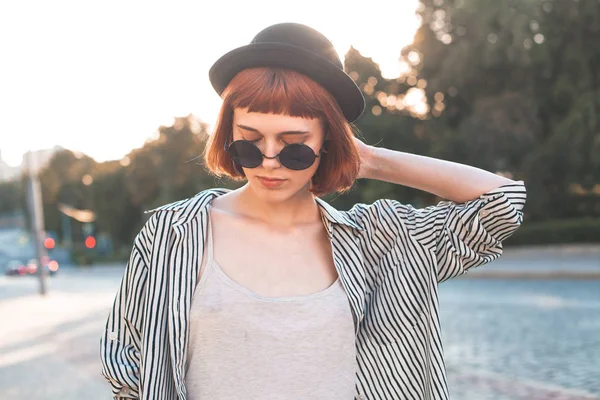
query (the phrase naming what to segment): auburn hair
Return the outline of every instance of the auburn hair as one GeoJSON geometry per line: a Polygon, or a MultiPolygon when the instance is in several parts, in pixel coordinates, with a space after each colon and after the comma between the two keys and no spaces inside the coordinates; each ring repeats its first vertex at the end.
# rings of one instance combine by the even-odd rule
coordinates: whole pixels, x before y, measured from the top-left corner
{"type": "Polygon", "coordinates": [[[233,113],[235,108],[246,109],[251,112],[279,114],[313,119],[318,118],[322,121],[327,142],[326,153],[322,153],[319,166],[311,182],[309,190],[317,196],[347,190],[352,186],[359,172],[360,160],[358,149],[354,141],[352,128],[345,118],[336,101],[328,91],[307,76],[292,70],[286,69],[261,67],[242,70],[237,74],[222,93],[223,103],[213,133],[209,136],[204,155],[205,164],[211,172],[219,176],[224,175],[236,180],[242,180],[246,177],[242,169],[238,169],[224,147],[232,141],[233,125],[233,113]]]}

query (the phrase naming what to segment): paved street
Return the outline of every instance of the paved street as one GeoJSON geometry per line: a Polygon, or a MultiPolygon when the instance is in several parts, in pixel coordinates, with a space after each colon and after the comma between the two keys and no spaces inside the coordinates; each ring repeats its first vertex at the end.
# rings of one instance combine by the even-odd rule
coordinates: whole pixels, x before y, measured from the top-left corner
{"type": "Polygon", "coordinates": [[[111,268],[106,270],[96,269],[88,271],[63,271],[50,279],[49,294],[44,298],[38,295],[38,281],[32,277],[0,277],[0,348],[0,399],[5,400],[21,399],[36,400],[61,399],[105,400],[111,398],[108,385],[100,374],[99,357],[99,339],[111,303],[119,284],[122,268],[111,268]]]}
{"type": "MultiPolygon", "coordinates": [[[[454,399],[475,400],[495,399],[504,400],[567,400],[600,399],[600,387],[597,380],[600,369],[592,360],[600,351],[600,296],[596,296],[600,281],[541,281],[463,280],[443,284],[440,297],[450,389],[454,399]],[[567,324],[571,330],[560,333],[561,325],[567,324]],[[556,347],[561,353],[544,350],[556,347]],[[549,346],[536,348],[537,343],[549,346]]],[[[63,270],[50,279],[49,295],[44,298],[38,295],[38,281],[32,277],[0,277],[0,400],[110,399],[108,385],[100,374],[99,355],[99,337],[122,275],[122,267],[97,267],[92,268],[63,270]]],[[[508,251],[502,261],[507,269],[528,270],[600,270],[600,250],[581,250],[574,253],[563,252],[545,255],[508,251]]],[[[500,270],[501,264],[489,265],[491,271],[500,270]]]]}
{"type": "Polygon", "coordinates": [[[483,268],[475,269],[466,274],[471,277],[495,277],[499,276],[521,278],[528,276],[543,278],[569,277],[574,278],[578,277],[583,278],[592,277],[596,279],[600,278],[600,245],[572,245],[570,246],[557,246],[550,248],[543,246],[538,247],[512,248],[506,249],[503,255],[497,260],[483,268]]]}

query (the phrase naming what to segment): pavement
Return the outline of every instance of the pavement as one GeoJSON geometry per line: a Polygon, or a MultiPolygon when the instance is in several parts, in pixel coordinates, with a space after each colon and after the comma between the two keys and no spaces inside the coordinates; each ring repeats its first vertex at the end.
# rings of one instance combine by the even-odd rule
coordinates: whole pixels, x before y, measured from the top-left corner
{"type": "Polygon", "coordinates": [[[99,339],[120,281],[123,267],[104,270],[97,268],[83,271],[73,270],[60,273],[49,279],[48,293],[45,297],[38,294],[38,280],[33,277],[0,277],[0,343],[0,399],[5,400],[19,399],[38,400],[58,399],[67,400],[84,398],[88,400],[111,399],[109,386],[100,374],[99,351],[99,339]]]}
{"type": "MultiPolygon", "coordinates": [[[[38,280],[34,277],[0,277],[0,400],[22,399],[35,400],[59,399],[64,400],[78,399],[97,400],[111,399],[108,385],[100,373],[99,350],[99,339],[123,272],[123,265],[107,265],[79,269],[75,268],[60,270],[57,275],[49,279],[48,295],[38,295],[38,280]]],[[[575,271],[600,272],[600,246],[584,246],[577,248],[566,248],[507,249],[504,256],[487,267],[493,272],[511,268],[520,271],[575,271]]],[[[496,377],[492,378],[476,374],[472,380],[465,375],[453,387],[473,388],[479,386],[492,391],[484,395],[477,395],[472,390],[455,391],[459,399],[579,399],[600,399],[600,397],[586,392],[545,391],[536,389],[538,396],[519,397],[501,392],[510,386],[510,381],[496,389],[485,380],[502,381],[496,377]]]]}
{"type": "Polygon", "coordinates": [[[505,248],[501,257],[483,268],[473,269],[462,277],[467,278],[480,278],[531,279],[600,279],[600,244],[582,244],[580,245],[557,245],[541,246],[511,247],[505,248]]]}

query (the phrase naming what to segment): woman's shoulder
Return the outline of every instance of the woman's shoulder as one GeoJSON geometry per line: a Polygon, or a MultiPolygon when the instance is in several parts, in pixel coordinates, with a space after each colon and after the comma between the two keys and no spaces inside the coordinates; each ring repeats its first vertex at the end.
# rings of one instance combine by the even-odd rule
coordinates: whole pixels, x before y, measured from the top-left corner
{"type": "Polygon", "coordinates": [[[192,213],[197,212],[211,202],[215,198],[230,192],[230,189],[220,188],[209,188],[211,189],[206,189],[199,192],[195,195],[189,198],[179,200],[159,206],[149,210],[144,211],[145,214],[152,214],[162,212],[181,212],[192,213]]]}
{"type": "Polygon", "coordinates": [[[138,236],[149,238],[153,237],[156,230],[184,224],[192,220],[207,207],[214,198],[221,196],[229,192],[229,189],[217,188],[211,188],[199,192],[195,195],[189,198],[179,200],[169,203],[144,211],[148,217],[138,236]]]}
{"type": "MultiPolygon", "coordinates": [[[[199,192],[192,197],[172,202],[144,211],[148,217],[143,226],[134,239],[134,243],[140,250],[143,253],[151,248],[157,231],[162,231],[169,230],[175,226],[184,224],[192,220],[215,198],[223,195],[229,192],[229,189],[219,188],[211,188],[199,192]]],[[[168,235],[161,235],[167,238],[168,235]]]]}

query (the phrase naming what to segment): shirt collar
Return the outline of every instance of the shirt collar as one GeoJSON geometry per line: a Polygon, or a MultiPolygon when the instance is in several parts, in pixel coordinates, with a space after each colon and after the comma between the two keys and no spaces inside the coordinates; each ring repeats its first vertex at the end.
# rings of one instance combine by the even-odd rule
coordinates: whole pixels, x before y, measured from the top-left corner
{"type": "Polygon", "coordinates": [[[329,222],[340,225],[345,225],[351,227],[360,231],[365,230],[354,222],[347,214],[336,209],[320,198],[316,197],[315,199],[320,208],[322,213],[329,222]]]}

